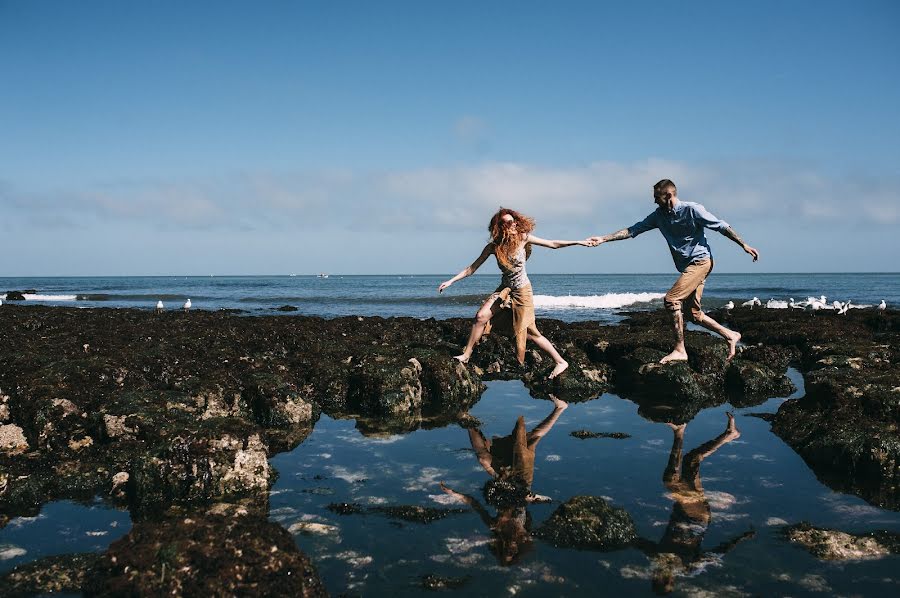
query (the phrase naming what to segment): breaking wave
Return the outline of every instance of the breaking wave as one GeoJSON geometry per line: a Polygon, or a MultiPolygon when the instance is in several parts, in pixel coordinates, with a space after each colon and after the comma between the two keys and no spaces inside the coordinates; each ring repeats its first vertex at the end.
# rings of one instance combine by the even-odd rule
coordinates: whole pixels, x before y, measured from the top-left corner
{"type": "Polygon", "coordinates": [[[664,298],[664,293],[648,293],[609,293],[601,295],[581,296],[560,296],[534,295],[534,303],[536,308],[549,309],[612,309],[625,307],[638,303],[648,303],[654,300],[658,300],[664,298]]]}

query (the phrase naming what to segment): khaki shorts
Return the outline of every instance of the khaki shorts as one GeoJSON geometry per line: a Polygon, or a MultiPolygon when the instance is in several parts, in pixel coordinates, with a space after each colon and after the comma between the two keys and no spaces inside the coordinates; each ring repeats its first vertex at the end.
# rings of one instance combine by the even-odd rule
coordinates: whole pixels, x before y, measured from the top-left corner
{"type": "Polygon", "coordinates": [[[708,259],[691,264],[684,271],[664,297],[664,302],[667,308],[673,311],[677,311],[689,306],[692,319],[699,322],[703,317],[701,307],[701,300],[706,279],[712,270],[713,265],[712,260],[708,259]]]}

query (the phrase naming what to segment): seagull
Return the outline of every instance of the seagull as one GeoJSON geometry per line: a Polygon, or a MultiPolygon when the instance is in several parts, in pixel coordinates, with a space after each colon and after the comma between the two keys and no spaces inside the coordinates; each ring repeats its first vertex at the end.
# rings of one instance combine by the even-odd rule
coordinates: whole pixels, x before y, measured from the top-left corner
{"type": "Polygon", "coordinates": [[[161,314],[164,309],[164,306],[162,301],[160,300],[159,300],[156,305],[156,312],[161,314]]]}
{"type": "Polygon", "coordinates": [[[735,305],[733,301],[728,301],[724,306],[724,308],[728,311],[732,311],[730,310],[734,309],[735,305]]]}
{"type": "Polygon", "coordinates": [[[881,300],[880,304],[876,307],[879,312],[884,312],[886,309],[886,304],[885,300],[881,300]]]}
{"type": "Polygon", "coordinates": [[[790,297],[789,302],[789,307],[793,309],[802,309],[806,306],[802,303],[804,302],[799,303],[795,303],[794,299],[790,297]]]}
{"type": "Polygon", "coordinates": [[[760,300],[756,297],[752,297],[754,298],[746,302],[742,303],[742,307],[748,307],[752,310],[753,306],[756,305],[761,305],[761,304],[760,300]]]}
{"type": "Polygon", "coordinates": [[[189,297],[186,302],[184,304],[183,308],[185,312],[189,311],[191,307],[191,300],[189,297]]]}
{"type": "Polygon", "coordinates": [[[838,312],[839,315],[846,315],[846,314],[852,306],[851,305],[851,300],[846,301],[843,305],[838,312]]]}
{"type": "Polygon", "coordinates": [[[824,300],[824,295],[822,298],[818,298],[810,297],[808,300],[808,305],[815,311],[823,309],[830,309],[830,307],[824,300]]]}

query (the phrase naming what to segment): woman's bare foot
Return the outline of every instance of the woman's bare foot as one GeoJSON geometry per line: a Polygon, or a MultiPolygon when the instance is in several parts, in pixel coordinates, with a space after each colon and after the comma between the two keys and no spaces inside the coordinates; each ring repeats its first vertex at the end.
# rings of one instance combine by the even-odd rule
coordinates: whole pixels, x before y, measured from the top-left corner
{"type": "Polygon", "coordinates": [[[726,359],[726,362],[730,361],[735,355],[737,345],[741,338],[741,334],[737,332],[732,332],[730,337],[727,339],[728,345],[728,355],[726,359]]]}
{"type": "Polygon", "coordinates": [[[686,351],[675,350],[668,355],[662,358],[659,363],[664,364],[669,362],[678,361],[686,361],[688,358],[686,351]]]}
{"type": "Polygon", "coordinates": [[[471,356],[472,355],[467,355],[465,353],[452,357],[456,360],[463,364],[467,364],[471,356]]]}
{"type": "Polygon", "coordinates": [[[666,422],[666,425],[675,432],[682,432],[686,429],[686,425],[685,423],[677,424],[670,422],[666,422]]]}
{"type": "Polygon", "coordinates": [[[556,409],[565,410],[569,405],[568,403],[560,399],[551,393],[549,396],[554,405],[556,409]]]}
{"type": "Polygon", "coordinates": [[[729,412],[726,413],[728,420],[726,431],[730,440],[733,440],[739,438],[741,434],[740,434],[739,430],[737,430],[733,413],[729,412]]]}
{"type": "Polygon", "coordinates": [[[569,366],[568,362],[564,361],[560,363],[557,363],[555,367],[548,377],[548,379],[554,379],[567,369],[569,366]]]}

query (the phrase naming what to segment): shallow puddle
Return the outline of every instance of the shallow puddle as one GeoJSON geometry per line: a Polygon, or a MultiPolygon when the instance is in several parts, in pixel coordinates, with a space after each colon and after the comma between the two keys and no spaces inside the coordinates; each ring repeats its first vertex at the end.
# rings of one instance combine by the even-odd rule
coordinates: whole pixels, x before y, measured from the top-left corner
{"type": "Polygon", "coordinates": [[[45,557],[73,553],[105,551],[111,543],[128,533],[132,524],[128,512],[111,507],[100,501],[90,505],[81,504],[70,501],[59,501],[44,505],[35,517],[14,517],[0,532],[0,574],[19,566],[45,557]]]}
{"type": "MultiPolygon", "coordinates": [[[[870,506],[857,497],[835,493],[819,482],[800,457],[769,430],[769,423],[748,413],[774,412],[785,399],[771,399],[761,406],[734,410],[737,436],[727,431],[729,406],[706,409],[682,428],[643,419],[636,405],[611,394],[558,411],[550,401],[531,398],[521,382],[493,382],[470,413],[472,429],[456,426],[371,438],[360,434],[353,421],[322,417],[309,439],[293,451],[271,459],[280,474],[271,494],[271,517],[292,531],[299,547],[312,557],[331,594],[410,595],[422,593],[423,580],[435,587],[455,586],[467,595],[562,595],[597,591],[653,595],[655,590],[726,595],[847,593],[870,595],[894,594],[900,589],[895,573],[899,560],[895,555],[875,561],[828,564],[820,561],[780,537],[779,526],[806,520],[818,526],[857,532],[879,529],[900,531],[900,514],[870,506]],[[577,496],[601,497],[609,506],[624,509],[633,521],[638,539],[625,547],[590,550],[559,548],[533,536],[564,503],[577,496]],[[533,501],[524,509],[497,509],[487,502],[482,491],[493,467],[482,441],[512,434],[519,415],[524,417],[525,431],[543,433],[535,445],[532,491],[550,502],[533,501]],[[579,431],[628,434],[626,438],[599,437],[580,439],[570,434],[579,431]],[[441,510],[389,510],[399,505],[441,510]]],[[[802,390],[802,378],[791,370],[791,378],[802,390]]]]}

